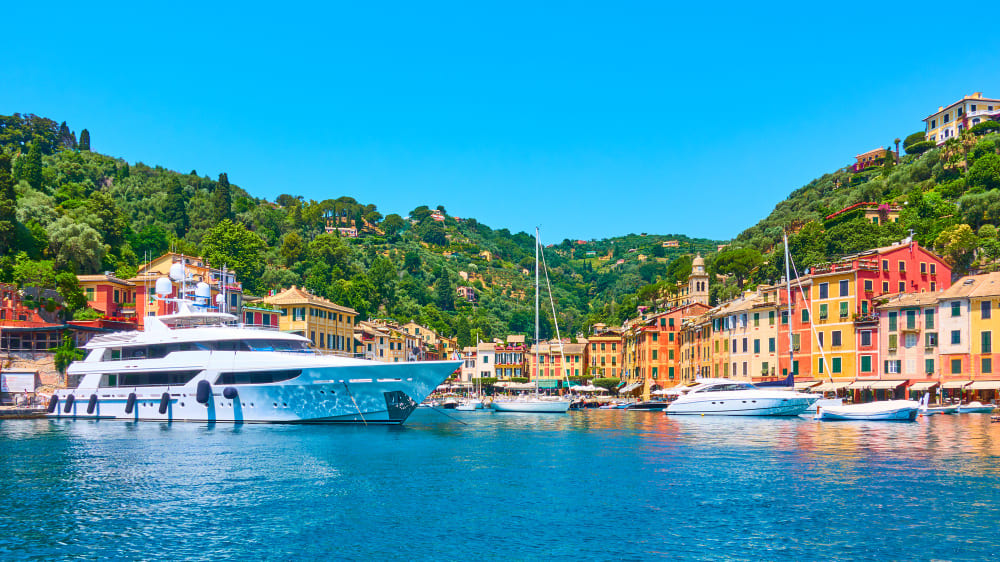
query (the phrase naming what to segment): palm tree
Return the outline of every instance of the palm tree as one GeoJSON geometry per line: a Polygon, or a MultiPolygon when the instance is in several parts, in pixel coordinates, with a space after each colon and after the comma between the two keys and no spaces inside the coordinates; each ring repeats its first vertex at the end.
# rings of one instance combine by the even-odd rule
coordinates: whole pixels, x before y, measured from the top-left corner
{"type": "Polygon", "coordinates": [[[896,162],[898,165],[899,161],[899,145],[901,141],[902,140],[898,137],[894,139],[895,151],[895,156],[896,162]]]}

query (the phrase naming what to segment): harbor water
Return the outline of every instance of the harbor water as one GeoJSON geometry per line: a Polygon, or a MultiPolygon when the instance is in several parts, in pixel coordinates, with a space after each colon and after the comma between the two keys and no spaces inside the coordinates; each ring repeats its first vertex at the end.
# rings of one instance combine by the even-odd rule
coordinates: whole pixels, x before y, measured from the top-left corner
{"type": "Polygon", "coordinates": [[[991,424],[988,415],[933,416],[910,423],[866,422],[821,423],[804,418],[667,417],[659,413],[590,410],[558,415],[441,412],[419,408],[404,426],[254,425],[26,420],[0,420],[0,559],[181,559],[216,560],[609,559],[862,560],[915,559],[982,560],[994,557],[1000,513],[1000,424],[991,424]]]}

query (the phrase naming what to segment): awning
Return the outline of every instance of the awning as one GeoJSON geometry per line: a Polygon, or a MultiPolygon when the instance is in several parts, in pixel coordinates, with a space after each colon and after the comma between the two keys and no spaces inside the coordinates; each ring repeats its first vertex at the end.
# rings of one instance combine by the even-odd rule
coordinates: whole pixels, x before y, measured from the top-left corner
{"type": "Polygon", "coordinates": [[[879,381],[873,381],[869,387],[873,390],[881,390],[894,389],[899,387],[907,382],[906,380],[881,380],[879,381]]]}
{"type": "Polygon", "coordinates": [[[872,384],[878,381],[867,380],[869,381],[856,381],[848,384],[845,388],[852,390],[861,390],[870,389],[872,384]]]}
{"type": "Polygon", "coordinates": [[[627,393],[632,391],[642,386],[643,382],[635,382],[625,386],[624,388],[619,389],[619,393],[627,393]]]}
{"type": "Polygon", "coordinates": [[[541,379],[537,381],[538,389],[554,389],[558,388],[559,379],[541,379]]]}
{"type": "Polygon", "coordinates": [[[972,382],[971,386],[969,386],[969,390],[1000,390],[1000,380],[977,380],[972,382]]]}
{"type": "Polygon", "coordinates": [[[800,390],[810,388],[817,385],[821,384],[821,381],[812,380],[812,381],[797,382],[793,385],[795,390],[800,390]]]}
{"type": "Polygon", "coordinates": [[[847,382],[828,382],[820,385],[816,387],[809,389],[813,392],[832,392],[841,390],[846,388],[853,383],[847,382]]]}
{"type": "Polygon", "coordinates": [[[967,380],[962,380],[960,381],[947,381],[942,384],[941,389],[959,389],[964,387],[973,381],[967,380]]]}
{"type": "Polygon", "coordinates": [[[931,389],[938,385],[938,382],[934,381],[920,381],[922,382],[917,382],[911,385],[907,390],[914,391],[926,391],[931,389]]]}

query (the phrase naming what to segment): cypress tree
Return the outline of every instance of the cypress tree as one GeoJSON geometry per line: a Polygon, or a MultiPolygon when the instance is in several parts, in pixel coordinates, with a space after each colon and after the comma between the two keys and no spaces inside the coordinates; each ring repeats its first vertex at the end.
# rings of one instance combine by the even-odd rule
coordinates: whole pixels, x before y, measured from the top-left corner
{"type": "Polygon", "coordinates": [[[77,147],[75,136],[68,127],[65,121],[60,125],[59,138],[60,143],[66,148],[72,149],[77,147]]]}
{"type": "Polygon", "coordinates": [[[11,166],[9,157],[0,153],[0,256],[10,253],[14,246],[16,231],[16,192],[14,186],[14,180],[11,174],[11,166]]]}
{"type": "Polygon", "coordinates": [[[40,191],[42,187],[42,158],[39,139],[37,137],[30,145],[28,153],[20,158],[19,175],[16,179],[27,181],[32,188],[40,191]]]}
{"type": "Polygon", "coordinates": [[[226,173],[220,173],[216,188],[213,195],[216,219],[217,223],[227,219],[233,220],[230,184],[226,173]]]}
{"type": "Polygon", "coordinates": [[[80,137],[78,145],[80,151],[90,151],[90,135],[88,129],[83,129],[80,134],[80,137]]]}
{"type": "Polygon", "coordinates": [[[186,233],[188,226],[188,219],[184,197],[182,188],[178,179],[174,177],[171,177],[168,188],[166,205],[163,211],[165,220],[174,227],[175,232],[178,237],[182,237],[186,233]]]}

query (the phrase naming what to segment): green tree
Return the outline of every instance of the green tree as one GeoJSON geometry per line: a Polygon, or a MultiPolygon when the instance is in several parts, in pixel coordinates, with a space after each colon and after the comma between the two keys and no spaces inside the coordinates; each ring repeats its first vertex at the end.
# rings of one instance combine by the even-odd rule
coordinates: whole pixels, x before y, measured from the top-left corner
{"type": "Polygon", "coordinates": [[[301,260],[306,250],[306,247],[301,237],[297,232],[288,232],[282,239],[282,243],[280,253],[283,261],[286,266],[290,267],[301,260]]]}
{"type": "Polygon", "coordinates": [[[158,225],[154,224],[145,227],[137,234],[131,237],[130,244],[139,256],[149,256],[150,259],[164,253],[168,248],[168,239],[166,231],[158,225]]]}
{"type": "Polygon", "coordinates": [[[27,286],[50,287],[55,286],[55,272],[52,261],[46,260],[31,260],[25,252],[20,252],[16,257],[13,271],[12,280],[20,286],[27,286]]]}
{"type": "Polygon", "coordinates": [[[903,140],[903,149],[909,154],[911,154],[910,147],[915,144],[923,142],[926,140],[926,134],[923,130],[909,135],[903,140]]]}
{"type": "Polygon", "coordinates": [[[66,122],[64,121],[60,124],[59,135],[59,142],[64,148],[73,149],[77,147],[77,142],[74,134],[70,130],[66,122]]]}
{"type": "Polygon", "coordinates": [[[61,376],[65,375],[66,368],[73,362],[83,358],[83,354],[80,350],[76,348],[73,338],[69,330],[64,330],[62,344],[58,347],[51,349],[55,352],[54,357],[54,365],[61,376]]]}
{"type": "Polygon", "coordinates": [[[375,259],[370,267],[368,276],[375,289],[378,304],[389,306],[395,301],[396,294],[396,290],[398,283],[398,272],[392,261],[383,256],[379,255],[375,259]]]}
{"type": "Polygon", "coordinates": [[[433,244],[439,246],[446,246],[448,243],[444,226],[439,222],[431,220],[427,220],[419,226],[419,233],[423,241],[429,244],[433,244]]]}
{"type": "Polygon", "coordinates": [[[233,218],[231,187],[226,173],[220,173],[216,187],[213,196],[213,203],[215,210],[214,216],[216,222],[220,222],[224,220],[233,218]]]}
{"type": "Polygon", "coordinates": [[[13,250],[16,237],[17,223],[16,219],[17,197],[14,181],[11,172],[10,158],[0,151],[0,256],[7,255],[13,250]]]}
{"type": "Polygon", "coordinates": [[[745,281],[752,271],[763,262],[763,258],[760,252],[753,248],[737,248],[735,249],[726,249],[719,253],[713,262],[713,266],[716,272],[726,275],[732,275],[736,280],[738,288],[742,289],[745,281]]]}
{"type": "Polygon", "coordinates": [[[57,220],[48,228],[49,240],[49,248],[54,257],[57,267],[67,267],[75,271],[87,273],[93,273],[99,271],[104,257],[107,251],[100,233],[88,224],[75,221],[67,215],[57,220]]]}
{"type": "Polygon", "coordinates": [[[994,153],[990,154],[986,154],[977,159],[968,172],[966,176],[967,183],[970,188],[978,188],[986,190],[1000,189],[1000,156],[994,153]]]}
{"type": "Polygon", "coordinates": [[[187,232],[188,226],[188,218],[186,210],[186,201],[180,181],[177,177],[171,177],[167,180],[166,201],[163,210],[163,216],[167,223],[174,229],[174,233],[178,238],[182,237],[187,232]]]}
{"type": "Polygon", "coordinates": [[[959,224],[944,230],[935,241],[935,246],[952,266],[956,274],[963,275],[968,272],[968,267],[971,263],[979,241],[971,227],[966,224],[959,224]]]}
{"type": "Polygon", "coordinates": [[[41,190],[43,186],[43,167],[42,160],[41,143],[36,139],[30,145],[27,154],[18,159],[17,178],[15,179],[26,181],[32,189],[41,190]]]}
{"type": "Polygon", "coordinates": [[[58,291],[63,298],[65,306],[70,315],[87,307],[87,300],[79,284],[77,277],[73,273],[66,271],[60,271],[55,278],[55,283],[58,291]]]}
{"type": "Polygon", "coordinates": [[[394,213],[386,216],[381,224],[381,229],[386,236],[391,238],[403,230],[406,224],[404,220],[400,215],[394,213]]]}
{"type": "Polygon", "coordinates": [[[242,224],[226,219],[208,231],[202,241],[203,257],[214,267],[225,267],[236,272],[239,279],[251,293],[256,293],[260,287],[260,280],[265,268],[264,252],[266,245],[259,235],[246,229],[242,224]]]}
{"type": "Polygon", "coordinates": [[[446,271],[441,274],[435,283],[436,303],[441,310],[448,311],[454,310],[455,304],[456,289],[446,271]]]}
{"type": "Polygon", "coordinates": [[[83,129],[80,134],[79,145],[78,143],[79,150],[84,151],[91,151],[90,142],[90,135],[88,129],[83,129]]]}

